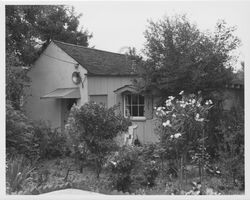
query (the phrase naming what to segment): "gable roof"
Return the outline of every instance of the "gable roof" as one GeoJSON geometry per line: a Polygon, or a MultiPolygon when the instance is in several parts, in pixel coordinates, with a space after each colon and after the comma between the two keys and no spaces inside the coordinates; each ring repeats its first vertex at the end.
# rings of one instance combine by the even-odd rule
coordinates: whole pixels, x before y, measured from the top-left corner
{"type": "Polygon", "coordinates": [[[132,60],[130,60],[125,54],[121,54],[100,50],[71,44],[53,40],[52,42],[54,43],[61,49],[80,64],[81,65],[88,71],[88,75],[116,75],[120,76],[129,75],[136,75],[132,67],[132,60]]]}

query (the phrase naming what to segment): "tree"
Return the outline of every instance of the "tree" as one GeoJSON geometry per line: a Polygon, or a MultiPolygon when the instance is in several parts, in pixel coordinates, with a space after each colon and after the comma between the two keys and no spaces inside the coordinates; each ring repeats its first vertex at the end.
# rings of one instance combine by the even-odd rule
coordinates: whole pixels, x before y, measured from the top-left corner
{"type": "Polygon", "coordinates": [[[152,87],[154,87],[167,96],[170,95],[176,95],[179,91],[183,90],[186,92],[197,92],[201,90],[203,94],[218,90],[225,86],[232,78],[232,68],[233,55],[230,53],[237,48],[240,43],[239,39],[233,35],[235,28],[233,27],[227,27],[226,23],[223,21],[218,22],[214,33],[203,32],[198,29],[196,25],[189,22],[185,15],[181,16],[178,15],[171,18],[167,17],[157,22],[150,21],[147,29],[145,32],[146,43],[143,51],[146,57],[144,61],[139,63],[141,81],[138,83],[145,89],[152,87]]]}
{"type": "Polygon", "coordinates": [[[82,15],[75,15],[74,7],[70,7],[62,5],[6,5],[6,45],[7,49],[12,49],[19,56],[20,60],[26,64],[32,63],[37,56],[40,51],[46,47],[49,43],[51,39],[62,40],[62,41],[85,46],[88,46],[88,41],[92,36],[87,30],[83,31],[82,27],[79,31],[79,19],[82,15]],[[42,48],[37,48],[38,46],[42,46],[42,48]]]}

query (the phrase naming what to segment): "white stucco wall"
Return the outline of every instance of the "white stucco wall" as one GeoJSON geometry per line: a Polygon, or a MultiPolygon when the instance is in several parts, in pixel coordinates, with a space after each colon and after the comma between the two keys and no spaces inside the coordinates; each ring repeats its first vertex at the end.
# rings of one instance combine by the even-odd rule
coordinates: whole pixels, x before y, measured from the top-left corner
{"type": "MultiPolygon", "coordinates": [[[[79,87],[81,95],[81,100],[77,103],[82,104],[86,102],[88,98],[87,91],[87,79],[85,79],[84,86],[82,88],[82,84],[76,85],[72,82],[72,73],[76,71],[74,64],[78,63],[74,59],[69,56],[52,42],[50,44],[34,64],[31,70],[28,75],[31,79],[31,85],[26,93],[31,95],[27,100],[25,107],[26,112],[29,117],[34,120],[47,120],[51,122],[52,127],[60,127],[61,123],[61,109],[60,100],[56,99],[40,99],[40,97],[45,95],[49,93],[58,88],[64,88],[79,87]]],[[[87,72],[82,66],[79,66],[78,71],[80,71],[82,77],[84,80],[84,77],[87,72]]]]}

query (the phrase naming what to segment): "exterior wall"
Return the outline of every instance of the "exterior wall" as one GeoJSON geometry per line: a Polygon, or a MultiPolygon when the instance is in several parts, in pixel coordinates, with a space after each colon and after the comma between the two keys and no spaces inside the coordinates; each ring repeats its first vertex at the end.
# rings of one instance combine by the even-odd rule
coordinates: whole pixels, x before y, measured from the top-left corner
{"type": "MultiPolygon", "coordinates": [[[[107,100],[108,107],[110,107],[116,104],[120,104],[120,111],[123,112],[123,106],[124,104],[123,99],[121,94],[117,94],[113,91],[125,85],[130,85],[131,83],[131,77],[126,77],[120,76],[122,77],[100,76],[91,76],[89,77],[88,78],[88,94],[89,96],[94,95],[108,95],[107,100]]],[[[134,134],[135,138],[138,137],[139,141],[143,143],[157,142],[157,137],[154,133],[155,126],[156,120],[151,118],[150,119],[140,120],[132,120],[133,125],[137,125],[137,129],[134,129],[134,134]]],[[[151,101],[149,106],[153,107],[152,102],[153,101],[151,101]]],[[[147,102],[147,99],[144,100],[147,102]]]]}
{"type": "MultiPolygon", "coordinates": [[[[87,101],[87,79],[84,83],[84,87],[82,87],[82,84],[76,85],[72,82],[72,73],[76,70],[74,64],[76,61],[69,56],[52,42],[50,44],[34,64],[31,70],[28,75],[31,79],[31,85],[26,92],[29,96],[25,105],[25,109],[27,114],[31,119],[36,120],[43,120],[50,121],[53,128],[61,127],[62,108],[63,104],[60,99],[41,99],[39,98],[49,93],[58,88],[63,88],[80,87],[81,98],[78,102],[78,104],[82,104],[87,101]]],[[[79,70],[83,79],[87,71],[80,65],[78,69],[79,70]]]]}
{"type": "Polygon", "coordinates": [[[117,95],[113,91],[125,85],[129,85],[133,82],[130,81],[132,80],[131,77],[120,76],[115,77],[109,76],[91,76],[89,77],[88,78],[88,95],[108,95],[107,104],[108,102],[108,107],[112,107],[114,105],[118,103],[117,95]]]}

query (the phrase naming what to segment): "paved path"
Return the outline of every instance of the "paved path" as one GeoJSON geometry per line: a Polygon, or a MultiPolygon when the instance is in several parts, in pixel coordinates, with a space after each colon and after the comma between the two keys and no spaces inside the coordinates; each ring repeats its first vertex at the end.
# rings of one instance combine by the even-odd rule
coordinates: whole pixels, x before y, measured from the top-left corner
{"type": "Polygon", "coordinates": [[[62,189],[64,190],[59,190],[51,192],[40,194],[41,195],[105,195],[103,194],[93,192],[87,191],[76,189],[62,189]]]}

